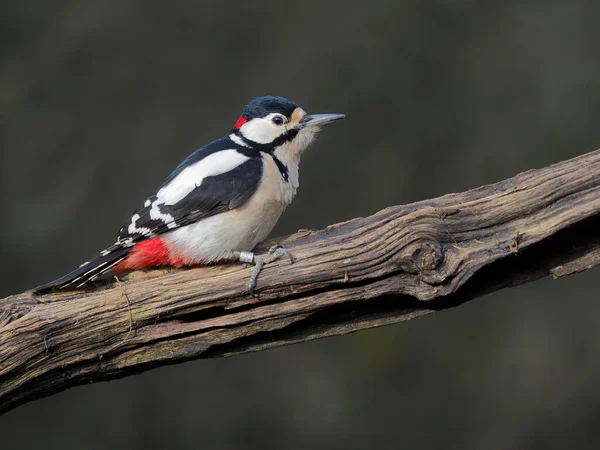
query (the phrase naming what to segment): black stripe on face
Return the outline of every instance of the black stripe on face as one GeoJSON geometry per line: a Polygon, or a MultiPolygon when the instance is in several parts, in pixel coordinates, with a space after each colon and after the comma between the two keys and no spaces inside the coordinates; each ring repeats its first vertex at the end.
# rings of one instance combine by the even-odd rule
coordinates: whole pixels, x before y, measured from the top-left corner
{"type": "Polygon", "coordinates": [[[248,139],[240,132],[236,130],[235,135],[237,136],[253,149],[257,151],[260,151],[272,154],[276,148],[284,144],[293,140],[298,134],[299,130],[294,128],[287,131],[278,137],[270,143],[260,144],[248,139]]]}
{"type": "MultiPolygon", "coordinates": [[[[294,128],[287,131],[274,140],[270,145],[272,145],[274,150],[275,148],[293,140],[298,134],[299,130],[294,128]]],[[[270,144],[265,144],[268,145],[270,144]]]]}

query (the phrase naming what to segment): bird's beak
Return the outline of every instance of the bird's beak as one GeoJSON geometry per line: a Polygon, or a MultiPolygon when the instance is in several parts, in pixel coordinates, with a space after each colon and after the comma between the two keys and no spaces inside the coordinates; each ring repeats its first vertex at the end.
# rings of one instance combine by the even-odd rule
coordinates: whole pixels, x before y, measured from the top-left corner
{"type": "Polygon", "coordinates": [[[306,115],[300,120],[300,124],[302,128],[309,127],[319,127],[341,119],[345,118],[345,114],[309,114],[311,115],[306,115]]]}

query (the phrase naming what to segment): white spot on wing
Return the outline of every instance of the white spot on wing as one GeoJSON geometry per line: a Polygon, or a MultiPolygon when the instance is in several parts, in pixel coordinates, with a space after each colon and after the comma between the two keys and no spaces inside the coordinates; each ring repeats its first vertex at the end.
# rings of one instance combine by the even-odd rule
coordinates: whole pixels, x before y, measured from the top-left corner
{"type": "Polygon", "coordinates": [[[146,207],[150,206],[151,202],[149,199],[147,199],[144,204],[144,207],[146,207]]]}
{"type": "Polygon", "coordinates": [[[136,221],[140,219],[140,215],[138,214],[134,214],[131,218],[131,222],[128,228],[128,233],[131,234],[139,234],[146,235],[151,234],[151,230],[149,228],[143,227],[139,227],[139,229],[136,225],[136,221]]]}
{"type": "Polygon", "coordinates": [[[130,237],[124,239],[118,238],[114,245],[117,246],[129,247],[130,246],[133,244],[133,239],[130,237]]]}
{"type": "Polygon", "coordinates": [[[156,220],[161,220],[166,224],[169,229],[176,227],[176,224],[172,215],[166,213],[162,213],[159,208],[159,200],[156,200],[152,203],[152,207],[150,211],[150,215],[151,219],[156,220]]]}

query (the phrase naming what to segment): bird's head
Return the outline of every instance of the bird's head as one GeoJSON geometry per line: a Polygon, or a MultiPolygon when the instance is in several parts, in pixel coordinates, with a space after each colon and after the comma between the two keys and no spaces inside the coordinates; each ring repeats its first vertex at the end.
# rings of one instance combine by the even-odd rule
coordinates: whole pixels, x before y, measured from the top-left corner
{"type": "Polygon", "coordinates": [[[273,150],[277,148],[298,156],[312,141],[321,126],[346,117],[342,114],[308,114],[295,103],[283,97],[271,96],[257,97],[246,105],[241,115],[234,125],[232,132],[247,140],[260,145],[272,146],[273,150]]]}

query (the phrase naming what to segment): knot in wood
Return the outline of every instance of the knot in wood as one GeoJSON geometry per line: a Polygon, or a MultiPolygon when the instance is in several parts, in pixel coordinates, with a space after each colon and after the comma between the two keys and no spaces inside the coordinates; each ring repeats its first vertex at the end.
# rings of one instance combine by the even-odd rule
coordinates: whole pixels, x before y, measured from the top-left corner
{"type": "Polygon", "coordinates": [[[422,240],[411,245],[408,253],[409,257],[404,260],[404,270],[409,273],[424,273],[434,271],[441,265],[443,258],[443,253],[441,244],[434,240],[422,240]]]}

